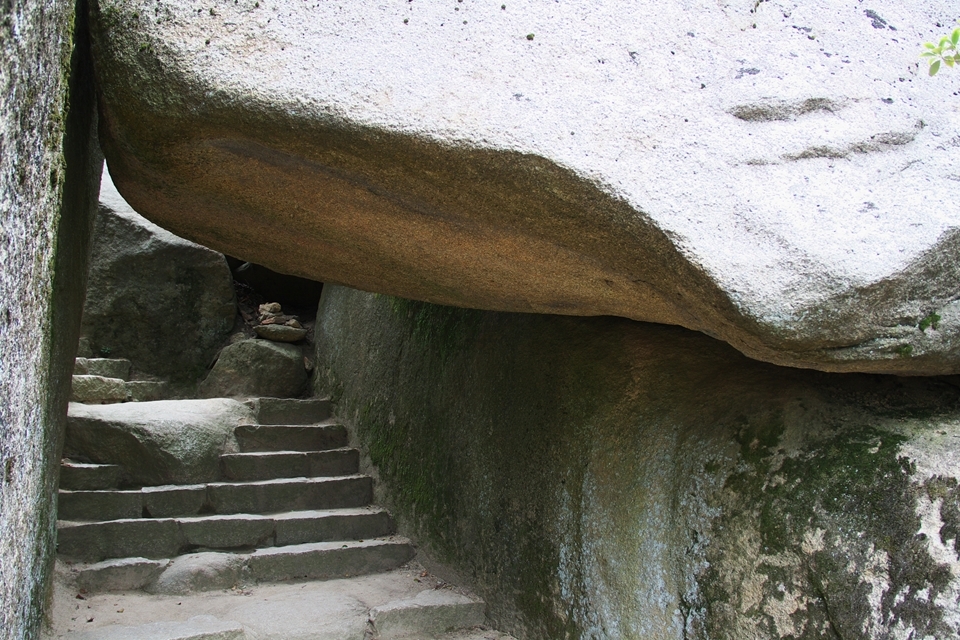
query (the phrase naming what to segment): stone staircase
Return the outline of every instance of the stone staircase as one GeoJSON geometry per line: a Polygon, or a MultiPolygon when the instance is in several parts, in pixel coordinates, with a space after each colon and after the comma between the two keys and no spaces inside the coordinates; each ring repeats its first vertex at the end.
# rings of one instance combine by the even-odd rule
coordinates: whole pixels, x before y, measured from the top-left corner
{"type": "Polygon", "coordinates": [[[86,358],[78,357],[75,361],[72,383],[71,401],[87,403],[104,403],[157,400],[166,397],[168,393],[167,383],[156,380],[130,380],[133,365],[130,360],[114,358],[86,358]]]}
{"type": "MultiPolygon", "coordinates": [[[[122,464],[95,464],[65,459],[61,469],[58,532],[58,568],[63,582],[83,600],[123,592],[181,596],[221,590],[246,590],[249,586],[309,580],[339,580],[391,571],[411,561],[416,553],[409,540],[397,535],[391,514],[373,504],[373,479],[359,473],[359,451],[349,447],[347,429],[330,419],[330,404],[324,400],[263,399],[251,402],[258,424],[238,424],[233,432],[236,450],[220,455],[219,482],[123,488],[122,464]]],[[[447,629],[483,624],[483,602],[467,594],[442,590],[411,593],[409,587],[422,578],[405,578],[403,591],[391,586],[386,592],[407,597],[370,599],[363,638],[433,637],[447,629]]],[[[61,629],[60,638],[245,638],[242,623],[202,615],[198,618],[150,622],[136,632],[113,625],[93,630],[61,629]]]]}

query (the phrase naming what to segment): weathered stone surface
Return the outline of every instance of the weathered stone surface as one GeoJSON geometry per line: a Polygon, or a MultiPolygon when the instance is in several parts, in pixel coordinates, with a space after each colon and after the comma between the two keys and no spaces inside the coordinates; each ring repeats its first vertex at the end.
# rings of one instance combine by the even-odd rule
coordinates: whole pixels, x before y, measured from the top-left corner
{"type": "Polygon", "coordinates": [[[181,530],[189,544],[199,547],[225,549],[256,546],[264,543],[273,536],[274,524],[269,517],[244,514],[240,515],[220,515],[196,518],[185,518],[180,520],[181,530]]]}
{"type": "Polygon", "coordinates": [[[345,447],[348,442],[348,435],[344,426],[339,424],[326,424],[322,425],[239,425],[234,432],[240,452],[258,452],[285,451],[310,452],[345,447]]]}
{"type": "Polygon", "coordinates": [[[257,325],[254,329],[258,336],[265,339],[281,342],[297,342],[305,338],[306,334],[305,329],[282,325],[269,324],[267,325],[257,325]]]}
{"type": "Polygon", "coordinates": [[[163,570],[168,562],[138,557],[128,557],[130,558],[112,559],[82,567],[76,575],[76,586],[89,592],[137,590],[152,582],[163,570]]]}
{"type": "Polygon", "coordinates": [[[110,520],[128,518],[140,518],[142,511],[142,496],[140,491],[112,491],[108,490],[80,491],[73,491],[61,490],[58,494],[58,502],[57,517],[62,520],[110,520]]]}
{"type": "Polygon", "coordinates": [[[180,556],[173,560],[154,583],[149,588],[149,592],[164,594],[183,594],[195,591],[231,588],[242,581],[245,567],[249,557],[241,554],[208,552],[180,556]]]}
{"type": "Polygon", "coordinates": [[[261,425],[307,425],[321,422],[330,418],[332,409],[329,399],[323,398],[295,399],[291,398],[259,398],[249,401],[249,405],[256,413],[257,422],[261,425]]]}
{"type": "Polygon", "coordinates": [[[233,327],[236,309],[231,273],[221,254],[173,235],[140,216],[119,195],[105,170],[100,195],[100,209],[95,228],[87,293],[81,330],[94,354],[130,359],[138,371],[186,382],[198,380],[233,327]]]}
{"type": "Polygon", "coordinates": [[[841,0],[633,3],[487,4],[385,4],[370,0],[341,5],[298,3],[223,6],[211,15],[174,0],[102,0],[95,14],[95,52],[105,117],[101,140],[121,192],[150,218],[196,241],[280,271],[433,302],[507,311],[616,316],[685,326],[723,339],[752,357],[789,365],[839,371],[960,373],[960,271],[954,266],[959,234],[952,140],[960,130],[951,81],[927,78],[917,62],[922,40],[936,37],[950,14],[919,0],[881,0],[870,7],[841,0]],[[937,328],[918,328],[933,313],[941,316],[937,328]]]}
{"type": "Polygon", "coordinates": [[[201,484],[197,485],[168,485],[153,487],[144,487],[141,492],[143,508],[149,517],[160,518],[195,515],[201,512],[206,498],[206,485],[201,484]]]}
{"type": "Polygon", "coordinates": [[[497,626],[525,639],[610,637],[657,639],[854,638],[957,637],[960,632],[960,449],[960,391],[956,379],[835,374],[780,368],[745,358],[723,343],[683,329],[610,318],[582,319],[460,310],[375,296],[326,285],[317,323],[318,372],[337,401],[339,418],[353,425],[379,471],[380,500],[431,555],[449,559],[463,575],[471,575],[497,626]]]}
{"type": "Polygon", "coordinates": [[[70,640],[242,640],[246,638],[242,625],[231,621],[222,621],[210,615],[194,616],[186,621],[167,621],[131,626],[113,626],[86,632],[70,634],[70,640]]]}
{"type": "Polygon", "coordinates": [[[307,511],[280,513],[273,516],[275,528],[276,545],[281,546],[323,541],[350,540],[361,540],[382,537],[395,533],[394,523],[388,512],[376,507],[353,508],[322,511],[307,511]]]}
{"type": "Polygon", "coordinates": [[[97,404],[123,402],[128,399],[128,393],[125,381],[118,378],[109,378],[96,375],[74,375],[72,378],[71,401],[89,404],[97,404]]]}
{"type": "Polygon", "coordinates": [[[115,489],[119,486],[121,471],[119,465],[104,465],[81,463],[69,460],[65,460],[61,463],[59,488],[70,490],[92,490],[115,489]]]}
{"type": "Polygon", "coordinates": [[[413,558],[415,552],[408,539],[397,538],[342,542],[325,542],[258,549],[249,556],[249,566],[253,576],[258,580],[277,581],[297,578],[328,579],[382,572],[394,569],[413,558]]]}
{"type": "Polygon", "coordinates": [[[391,602],[371,610],[370,618],[377,632],[384,638],[417,638],[432,637],[452,630],[463,629],[483,624],[485,620],[485,603],[448,590],[430,589],[421,592],[413,598],[391,602]]]}
{"type": "Polygon", "coordinates": [[[65,448],[67,455],[74,454],[96,462],[122,465],[126,482],[148,485],[207,482],[218,479],[219,454],[235,449],[233,431],[239,422],[250,422],[253,418],[252,411],[246,406],[230,399],[217,398],[205,400],[176,400],[105,405],[85,405],[74,403],[70,405],[65,448]]]}
{"type": "Polygon", "coordinates": [[[120,358],[91,358],[79,357],[75,359],[74,371],[74,375],[86,375],[101,376],[111,378],[118,378],[124,380],[129,380],[132,364],[129,360],[120,358]]]}
{"type": "Polygon", "coordinates": [[[186,548],[186,541],[180,531],[178,522],[172,519],[134,518],[100,522],[59,522],[58,527],[58,554],[68,558],[96,562],[111,558],[144,557],[155,559],[171,558],[186,548]]]}
{"type": "Polygon", "coordinates": [[[358,475],[333,478],[293,478],[242,483],[213,483],[208,486],[208,501],[213,510],[218,514],[259,513],[294,510],[348,508],[369,505],[373,496],[371,477],[358,475]]]}
{"type": "Polygon", "coordinates": [[[95,135],[96,112],[86,15],[76,15],[76,3],[63,0],[13,0],[0,4],[0,159],[0,393],[0,611],[0,639],[13,640],[37,637],[43,619],[55,551],[55,507],[58,452],[61,447],[87,269],[87,257],[102,163],[95,135]]]}
{"type": "Polygon", "coordinates": [[[294,397],[300,395],[307,381],[301,350],[297,346],[264,340],[247,340],[223,347],[214,367],[199,386],[200,397],[242,397],[253,396],[294,397]]]}
{"type": "Polygon", "coordinates": [[[144,380],[130,381],[125,384],[129,400],[135,402],[140,402],[160,400],[170,397],[170,389],[168,384],[164,381],[144,380]]]}
{"type": "Polygon", "coordinates": [[[359,452],[355,449],[342,448],[325,451],[293,452],[288,451],[224,454],[220,460],[222,474],[225,479],[239,481],[270,479],[268,478],[331,476],[356,474],[359,470],[359,452]]]}

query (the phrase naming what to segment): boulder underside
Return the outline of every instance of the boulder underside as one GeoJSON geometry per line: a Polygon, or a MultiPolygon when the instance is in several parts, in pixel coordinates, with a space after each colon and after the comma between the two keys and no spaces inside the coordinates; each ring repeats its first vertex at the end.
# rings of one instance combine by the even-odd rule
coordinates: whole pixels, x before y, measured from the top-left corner
{"type": "Polygon", "coordinates": [[[118,188],[137,211],[186,238],[277,271],[435,303],[484,309],[574,315],[612,315],[691,328],[726,341],[751,357],[783,365],[841,371],[937,374],[960,373],[960,277],[952,143],[960,128],[950,83],[922,77],[916,63],[919,43],[933,38],[950,12],[916,0],[880,3],[870,9],[838,0],[702,3],[664,7],[656,3],[534,6],[384,5],[371,0],[339,5],[246,1],[211,8],[169,0],[92,2],[96,64],[101,94],[101,140],[118,188]]]}

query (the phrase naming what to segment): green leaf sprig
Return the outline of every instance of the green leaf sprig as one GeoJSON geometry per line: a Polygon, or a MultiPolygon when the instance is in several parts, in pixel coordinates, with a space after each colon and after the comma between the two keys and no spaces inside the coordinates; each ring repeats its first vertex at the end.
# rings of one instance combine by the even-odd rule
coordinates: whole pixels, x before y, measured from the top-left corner
{"type": "Polygon", "coordinates": [[[928,42],[924,43],[925,51],[921,53],[921,57],[928,58],[930,63],[929,70],[929,75],[934,76],[940,69],[942,63],[951,68],[955,65],[960,65],[960,50],[958,50],[958,43],[960,43],[960,27],[954,29],[952,33],[941,38],[937,44],[928,42]]]}

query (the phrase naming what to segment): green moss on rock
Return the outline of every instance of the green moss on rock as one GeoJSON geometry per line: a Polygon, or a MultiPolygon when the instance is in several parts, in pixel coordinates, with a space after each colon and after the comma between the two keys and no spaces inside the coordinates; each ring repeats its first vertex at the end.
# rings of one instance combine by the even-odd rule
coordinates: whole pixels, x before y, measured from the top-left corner
{"type": "Polygon", "coordinates": [[[471,311],[409,302],[326,286],[317,323],[319,386],[338,395],[338,413],[354,428],[380,475],[382,490],[405,528],[430,552],[474,580],[498,625],[526,638],[886,638],[896,631],[944,639],[956,633],[958,584],[942,551],[931,547],[927,512],[939,514],[939,544],[955,555],[960,518],[956,479],[948,473],[927,478],[919,468],[949,462],[949,440],[959,434],[958,389],[938,379],[909,380],[867,375],[835,375],[784,369],[748,360],[721,343],[685,330],[607,318],[580,319],[471,311]],[[931,433],[945,433],[926,448],[926,462],[908,452],[931,433]]]}

